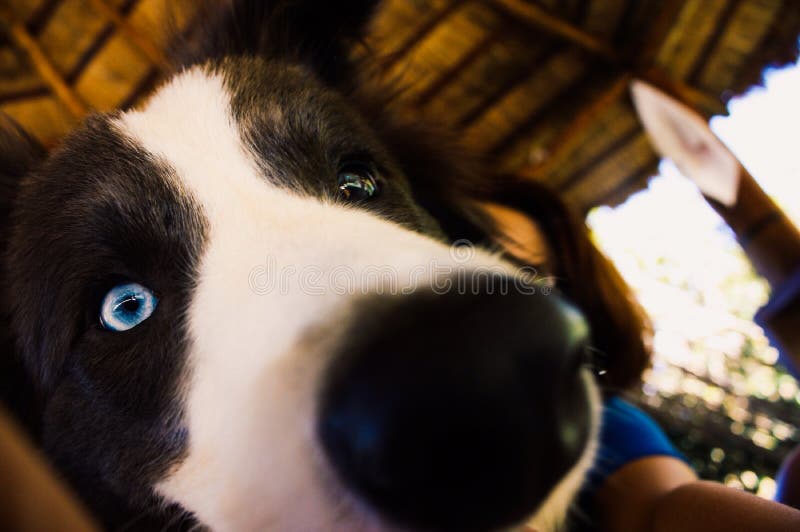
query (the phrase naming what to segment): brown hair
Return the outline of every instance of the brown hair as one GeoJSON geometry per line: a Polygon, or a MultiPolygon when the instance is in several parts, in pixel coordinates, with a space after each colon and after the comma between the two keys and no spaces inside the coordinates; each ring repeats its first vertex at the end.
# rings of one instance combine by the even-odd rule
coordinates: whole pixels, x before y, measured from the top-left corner
{"type": "Polygon", "coordinates": [[[652,332],[650,320],[617,269],[592,241],[585,223],[555,191],[540,183],[507,176],[499,181],[497,189],[487,200],[519,211],[534,219],[547,240],[550,256],[548,260],[550,272],[556,279],[556,286],[584,312],[591,326],[593,346],[597,351],[598,362],[604,371],[598,378],[608,394],[637,384],[644,369],[648,367],[651,358],[650,343],[652,332]]]}

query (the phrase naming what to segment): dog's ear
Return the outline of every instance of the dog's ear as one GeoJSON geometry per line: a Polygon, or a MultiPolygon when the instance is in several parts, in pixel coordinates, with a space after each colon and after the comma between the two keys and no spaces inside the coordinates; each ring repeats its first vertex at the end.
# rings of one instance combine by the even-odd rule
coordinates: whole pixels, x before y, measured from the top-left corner
{"type": "Polygon", "coordinates": [[[650,321],[627,284],[614,266],[593,243],[585,222],[553,191],[542,184],[530,181],[521,181],[510,178],[499,179],[497,189],[473,204],[470,208],[481,212],[471,215],[472,219],[483,219],[486,233],[518,262],[533,266],[555,281],[556,287],[577,305],[588,319],[592,332],[592,343],[601,373],[598,379],[608,393],[627,388],[639,382],[642,373],[650,364],[650,343],[652,332],[650,321]]]}
{"type": "Polygon", "coordinates": [[[0,399],[24,424],[29,425],[33,416],[32,405],[33,386],[28,375],[17,357],[10,325],[10,309],[6,307],[9,300],[5,287],[6,272],[5,267],[7,239],[9,232],[10,215],[21,179],[45,157],[45,151],[40,144],[27,134],[11,119],[0,113],[0,399]]]}
{"type": "Polygon", "coordinates": [[[324,0],[219,0],[201,3],[195,29],[183,43],[178,43],[176,52],[181,63],[188,64],[220,59],[233,55],[256,56],[286,60],[307,65],[324,81],[336,85],[349,80],[352,70],[349,58],[351,47],[363,38],[366,29],[379,0],[350,0],[343,2],[324,0]]]}

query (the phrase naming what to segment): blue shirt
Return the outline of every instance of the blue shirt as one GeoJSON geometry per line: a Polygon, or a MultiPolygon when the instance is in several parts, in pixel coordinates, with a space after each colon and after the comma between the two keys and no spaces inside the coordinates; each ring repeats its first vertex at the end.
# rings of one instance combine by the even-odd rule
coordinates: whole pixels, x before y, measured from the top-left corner
{"type": "Polygon", "coordinates": [[[593,466],[589,472],[577,500],[577,511],[572,514],[572,523],[577,530],[592,530],[594,522],[594,495],[607,479],[625,465],[638,459],[653,456],[670,456],[686,461],[684,457],[673,445],[663,431],[651,417],[625,400],[615,397],[605,402],[602,413],[598,452],[593,466]]]}

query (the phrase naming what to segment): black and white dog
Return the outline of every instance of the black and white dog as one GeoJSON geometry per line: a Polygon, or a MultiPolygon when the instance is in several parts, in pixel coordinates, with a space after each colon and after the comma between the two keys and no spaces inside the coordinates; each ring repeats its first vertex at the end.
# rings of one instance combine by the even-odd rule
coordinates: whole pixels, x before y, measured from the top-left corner
{"type": "MultiPolygon", "coordinates": [[[[360,80],[358,66],[348,59],[376,6],[365,0],[344,3],[298,1],[236,1],[212,13],[203,39],[187,44],[185,66],[137,110],[91,117],[48,157],[10,123],[0,133],[0,221],[3,237],[3,344],[22,361],[26,376],[4,391],[56,466],[105,527],[131,529],[207,527],[216,530],[509,530],[530,519],[542,532],[559,527],[591,461],[597,422],[598,389],[582,360],[589,338],[586,318],[559,294],[545,294],[496,248],[452,248],[458,238],[492,243],[492,230],[472,202],[491,178],[440,145],[421,125],[395,118],[360,80]]],[[[572,296],[594,329],[606,310],[572,296]]]]}

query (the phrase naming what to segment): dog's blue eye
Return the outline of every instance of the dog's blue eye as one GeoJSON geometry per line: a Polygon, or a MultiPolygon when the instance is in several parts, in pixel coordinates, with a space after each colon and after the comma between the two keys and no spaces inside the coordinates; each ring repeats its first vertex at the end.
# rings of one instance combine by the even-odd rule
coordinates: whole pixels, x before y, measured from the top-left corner
{"type": "Polygon", "coordinates": [[[113,287],[105,296],[102,303],[100,313],[100,319],[102,326],[106,329],[119,332],[128,330],[140,324],[152,314],[158,304],[158,300],[150,289],[136,283],[128,283],[113,287]]]}
{"type": "Polygon", "coordinates": [[[369,165],[361,163],[351,163],[344,166],[339,170],[338,177],[338,187],[341,195],[345,200],[352,201],[361,201],[369,199],[377,195],[378,187],[375,175],[376,171],[369,165]]]}

